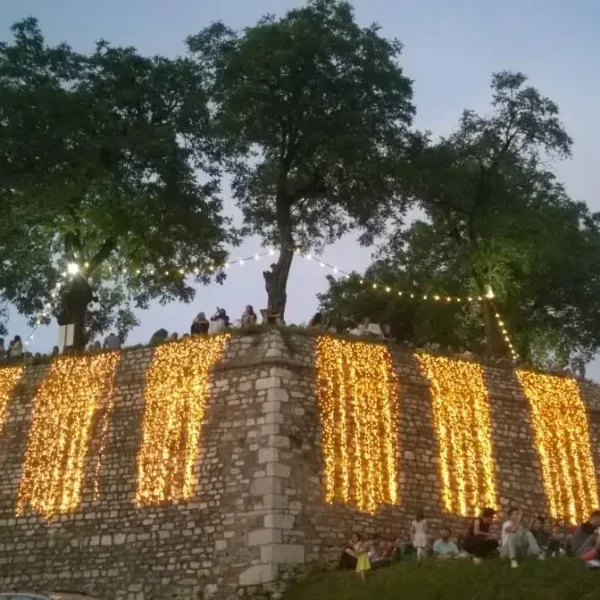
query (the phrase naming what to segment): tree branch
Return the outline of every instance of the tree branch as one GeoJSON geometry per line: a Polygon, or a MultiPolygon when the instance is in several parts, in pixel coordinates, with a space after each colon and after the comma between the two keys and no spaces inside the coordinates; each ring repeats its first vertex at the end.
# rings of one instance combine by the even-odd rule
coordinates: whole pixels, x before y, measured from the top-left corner
{"type": "Polygon", "coordinates": [[[291,206],[310,195],[313,195],[317,193],[323,193],[327,191],[327,188],[323,182],[323,179],[317,167],[314,167],[313,173],[310,179],[306,183],[296,190],[287,194],[287,198],[290,205],[291,206]]]}
{"type": "Polygon", "coordinates": [[[90,266],[88,272],[91,273],[99,266],[108,259],[111,253],[115,250],[116,246],[115,242],[112,238],[108,238],[103,244],[100,249],[90,261],[89,260],[90,266]]]}

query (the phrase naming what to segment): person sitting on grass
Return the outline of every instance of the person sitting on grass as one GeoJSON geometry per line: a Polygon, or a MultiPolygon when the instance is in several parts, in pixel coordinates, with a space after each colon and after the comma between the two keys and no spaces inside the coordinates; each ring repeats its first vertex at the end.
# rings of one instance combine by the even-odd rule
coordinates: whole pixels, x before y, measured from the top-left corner
{"type": "Polygon", "coordinates": [[[338,568],[342,570],[355,570],[357,565],[357,556],[355,551],[355,547],[357,543],[362,539],[357,533],[353,533],[348,544],[345,547],[341,555],[339,563],[338,568]]]}
{"type": "Polygon", "coordinates": [[[580,556],[595,545],[596,541],[596,531],[600,526],[600,510],[594,510],[591,514],[589,519],[577,527],[567,540],[568,551],[570,555],[580,556]]]}
{"type": "Polygon", "coordinates": [[[501,558],[508,558],[511,562],[511,568],[518,568],[518,557],[528,554],[537,557],[541,560],[545,559],[545,555],[531,532],[522,525],[522,521],[523,515],[521,510],[513,507],[509,510],[508,519],[503,525],[502,530],[502,541],[500,551],[501,558]]]}
{"type": "Polygon", "coordinates": [[[369,544],[369,549],[367,553],[369,560],[372,564],[378,561],[382,556],[383,546],[380,535],[379,533],[375,533],[372,539],[369,544]]]}
{"type": "Polygon", "coordinates": [[[388,540],[382,540],[380,534],[376,533],[373,537],[370,548],[367,555],[371,564],[374,569],[389,565],[392,561],[394,552],[394,547],[392,542],[388,540]]]}
{"type": "Polygon", "coordinates": [[[480,564],[484,558],[489,556],[497,552],[498,546],[497,536],[489,531],[493,523],[496,512],[493,508],[485,508],[482,512],[481,516],[473,520],[467,531],[463,544],[463,548],[465,552],[473,557],[473,564],[480,564]]]}
{"type": "Polygon", "coordinates": [[[532,522],[530,530],[543,552],[548,553],[548,548],[550,536],[545,526],[545,521],[543,517],[537,516],[532,522]]]}
{"type": "Polygon", "coordinates": [[[455,558],[459,557],[459,551],[457,545],[451,539],[451,530],[447,527],[442,527],[440,531],[440,538],[436,540],[433,546],[433,552],[435,557],[440,559],[455,558]]]}
{"type": "Polygon", "coordinates": [[[595,541],[593,546],[587,549],[584,553],[580,555],[580,559],[584,562],[586,568],[591,569],[600,569],[600,528],[595,533],[595,541]]]}

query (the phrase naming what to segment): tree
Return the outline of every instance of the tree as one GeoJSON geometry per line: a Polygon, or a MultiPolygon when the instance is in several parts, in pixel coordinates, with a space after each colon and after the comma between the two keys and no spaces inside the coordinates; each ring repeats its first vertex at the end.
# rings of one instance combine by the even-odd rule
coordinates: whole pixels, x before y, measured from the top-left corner
{"type": "Polygon", "coordinates": [[[75,325],[75,347],[82,350],[88,337],[116,324],[124,335],[135,322],[127,302],[144,308],[151,299],[191,301],[195,292],[183,275],[195,271],[197,281],[208,282],[210,269],[216,272],[227,256],[222,245],[230,239],[226,220],[221,215],[215,152],[212,145],[210,115],[199,69],[191,60],[141,57],[133,48],[118,48],[101,41],[91,55],[78,54],[65,44],[48,47],[35,19],[28,19],[13,25],[14,42],[0,44],[0,195],[2,218],[0,225],[0,290],[4,298],[15,304],[21,312],[34,317],[49,303],[55,316],[75,325]],[[95,310],[87,310],[96,301],[95,310]]]}
{"type": "MultiPolygon", "coordinates": [[[[496,254],[495,238],[499,218],[508,219],[505,224],[518,224],[521,210],[528,210],[527,197],[539,195],[547,176],[541,166],[552,158],[569,156],[572,141],[560,123],[558,106],[526,83],[526,78],[522,73],[502,72],[492,77],[492,114],[484,117],[465,110],[455,133],[434,143],[427,140],[413,163],[412,195],[424,210],[438,231],[445,231],[472,259],[470,266],[471,277],[481,296],[493,277],[500,287],[498,272],[503,259],[496,254]]],[[[499,354],[503,346],[501,337],[497,335],[491,303],[484,303],[484,314],[489,354],[499,354]]],[[[505,245],[503,251],[511,251],[505,245]]]]}
{"type": "Polygon", "coordinates": [[[504,320],[521,359],[542,368],[563,368],[571,362],[577,364],[588,362],[600,347],[600,215],[592,213],[585,204],[574,202],[550,173],[539,171],[526,177],[531,189],[503,207],[499,203],[488,228],[479,227],[477,245],[464,244],[461,237],[448,235],[447,221],[440,217],[433,220],[414,222],[410,227],[398,231],[383,247],[379,257],[365,273],[363,286],[355,276],[349,280],[331,280],[328,292],[321,296],[322,309],[342,327],[363,316],[389,323],[396,338],[417,345],[436,344],[445,350],[482,352],[485,347],[481,305],[442,301],[445,296],[475,296],[480,292],[472,270],[483,273],[496,293],[495,304],[504,320]],[[396,296],[395,290],[404,290],[403,297],[396,296]],[[373,281],[380,283],[375,291],[371,286],[373,281]],[[439,302],[433,298],[436,293],[442,296],[439,302]],[[395,292],[385,293],[387,285],[395,292]]]}
{"type": "Polygon", "coordinates": [[[401,204],[397,191],[399,167],[407,148],[407,130],[413,114],[411,84],[398,64],[401,43],[380,37],[378,26],[358,27],[349,4],[335,0],[310,0],[305,7],[289,11],[281,20],[268,15],[239,35],[218,22],[187,41],[190,49],[204,71],[216,112],[216,129],[232,162],[234,195],[243,214],[247,231],[262,236],[265,243],[279,248],[279,259],[264,275],[270,310],[283,315],[286,302],[286,287],[295,248],[318,249],[358,226],[371,235],[382,230],[386,208],[392,201],[401,204]]]}

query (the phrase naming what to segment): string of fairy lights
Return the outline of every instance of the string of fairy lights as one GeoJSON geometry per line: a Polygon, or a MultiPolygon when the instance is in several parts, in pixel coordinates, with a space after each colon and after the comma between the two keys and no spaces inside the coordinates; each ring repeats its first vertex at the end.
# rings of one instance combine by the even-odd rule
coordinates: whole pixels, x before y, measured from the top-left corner
{"type": "Polygon", "coordinates": [[[109,352],[93,356],[65,357],[52,363],[33,400],[33,410],[22,472],[18,490],[16,511],[17,515],[23,515],[28,507],[47,519],[59,514],[71,513],[80,505],[84,481],[84,468],[89,449],[93,420],[98,406],[111,386],[120,356],[120,352],[109,352]]]}
{"type": "Polygon", "coordinates": [[[482,506],[497,508],[498,504],[492,445],[492,422],[488,394],[481,365],[471,361],[458,360],[419,352],[417,358],[421,371],[430,383],[433,419],[438,443],[442,486],[442,497],[445,510],[449,513],[471,516],[482,506]]]}
{"type": "Polygon", "coordinates": [[[537,451],[540,462],[543,484],[552,518],[564,520],[571,523],[582,523],[599,504],[597,484],[590,443],[590,435],[586,411],[577,383],[573,378],[550,375],[518,369],[516,373],[519,382],[529,403],[537,451]]]}
{"type": "Polygon", "coordinates": [[[197,479],[194,469],[200,447],[200,437],[206,404],[209,394],[211,368],[221,358],[230,335],[224,334],[215,336],[187,338],[175,344],[169,344],[157,347],[146,375],[145,398],[145,409],[142,425],[142,441],[137,458],[137,488],[134,505],[140,507],[184,500],[193,496],[197,479]]]}
{"type": "MultiPolygon", "coordinates": [[[[398,505],[400,472],[398,440],[400,383],[389,349],[383,345],[319,336],[316,342],[316,383],[319,419],[321,423],[326,502],[349,504],[371,514],[383,505],[398,505]]],[[[99,437],[97,464],[89,471],[96,501],[100,496],[98,477],[107,443],[115,374],[121,351],[104,354],[62,358],[52,363],[35,394],[16,506],[16,515],[24,515],[29,508],[46,518],[74,512],[81,504],[92,437],[99,437]]],[[[229,334],[188,338],[156,348],[146,376],[142,437],[137,456],[137,485],[135,503],[137,507],[176,502],[192,497],[196,490],[205,408],[209,398],[212,367],[223,357],[229,334]]],[[[498,498],[490,400],[482,366],[472,361],[417,352],[416,360],[430,387],[433,425],[437,443],[443,507],[450,514],[471,515],[482,505],[498,507],[498,498]]],[[[599,502],[587,414],[576,379],[518,369],[515,373],[528,403],[533,435],[550,516],[574,523],[586,518],[599,502]]],[[[24,372],[24,366],[0,368],[0,428],[5,424],[8,402],[24,372]]]]}
{"type": "Polygon", "coordinates": [[[22,377],[24,370],[24,366],[11,366],[0,369],[0,436],[1,436],[6,418],[8,403],[15,387],[22,377]]]}
{"type": "MultiPolygon", "coordinates": [[[[427,301],[439,303],[481,303],[485,301],[492,302],[495,296],[492,287],[487,284],[484,295],[478,295],[454,296],[441,293],[420,293],[415,290],[397,289],[377,281],[363,278],[359,278],[359,284],[367,289],[375,290],[387,294],[413,301],[427,301]]],[[[212,274],[219,270],[226,270],[235,265],[243,266],[259,261],[265,257],[273,257],[277,252],[272,248],[267,249],[248,256],[209,266],[208,273],[212,274]]],[[[304,253],[299,249],[295,249],[294,255],[330,271],[335,275],[348,279],[354,274],[309,253],[304,253]]],[[[51,298],[55,299],[63,286],[69,279],[85,271],[89,267],[89,263],[80,264],[72,262],[67,265],[67,269],[62,274],[63,279],[58,282],[51,294],[51,298]]],[[[511,338],[506,324],[496,307],[494,307],[495,319],[514,362],[518,361],[518,355],[511,338]]],[[[162,271],[158,268],[151,267],[148,271],[150,275],[161,272],[166,276],[174,274],[181,276],[193,275],[197,276],[202,273],[199,267],[194,268],[191,273],[186,273],[186,269],[175,267],[162,271]]],[[[44,305],[42,313],[36,320],[35,325],[25,343],[26,347],[30,344],[38,328],[45,318],[49,316],[54,305],[51,300],[44,305]]],[[[142,274],[142,269],[136,269],[133,274],[142,274]]],[[[127,274],[128,270],[124,267],[120,273],[127,274]]]]}
{"type": "Polygon", "coordinates": [[[359,510],[374,513],[381,504],[398,504],[398,443],[397,439],[398,417],[398,380],[388,347],[361,342],[351,342],[322,336],[317,339],[316,365],[318,405],[323,434],[323,451],[325,471],[325,501],[330,504],[338,501],[355,505],[359,510]]]}

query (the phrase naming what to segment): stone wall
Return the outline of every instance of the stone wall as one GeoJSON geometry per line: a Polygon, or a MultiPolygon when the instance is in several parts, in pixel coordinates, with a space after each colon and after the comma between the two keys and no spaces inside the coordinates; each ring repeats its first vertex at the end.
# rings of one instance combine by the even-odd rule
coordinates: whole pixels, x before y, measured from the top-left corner
{"type": "MultiPolygon", "coordinates": [[[[48,367],[29,367],[9,401],[0,446],[0,590],[19,588],[77,589],[107,599],[146,600],[168,598],[232,598],[260,592],[279,596],[286,579],[307,563],[335,561],[349,532],[357,530],[368,535],[377,532],[407,538],[409,522],[418,508],[424,508],[433,528],[444,522],[458,527],[464,519],[443,515],[439,476],[438,450],[433,427],[429,389],[412,354],[394,349],[394,360],[400,383],[398,435],[399,439],[400,505],[380,508],[375,515],[364,514],[349,506],[324,503],[320,421],[316,399],[314,338],[276,331],[232,338],[221,361],[214,367],[196,467],[197,487],[192,499],[164,506],[135,508],[136,466],[144,409],[145,374],[152,359],[152,349],[123,351],[116,375],[113,409],[108,427],[97,496],[94,500],[91,459],[86,466],[82,503],[74,513],[57,516],[48,521],[31,512],[15,517],[15,504],[35,393],[48,367]]],[[[527,404],[511,369],[485,368],[486,381],[490,394],[498,496],[503,507],[515,502],[531,513],[546,513],[546,503],[527,404]]],[[[596,471],[600,476],[600,389],[587,382],[580,387],[587,403],[596,471]]],[[[100,414],[93,426],[89,457],[99,453],[100,414]]]]}

